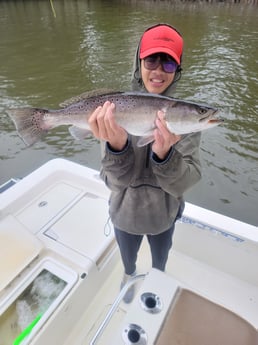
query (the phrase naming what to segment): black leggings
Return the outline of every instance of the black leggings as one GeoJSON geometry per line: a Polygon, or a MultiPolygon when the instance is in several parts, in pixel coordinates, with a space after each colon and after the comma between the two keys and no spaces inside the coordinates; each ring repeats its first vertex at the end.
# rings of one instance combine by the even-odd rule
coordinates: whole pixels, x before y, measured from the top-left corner
{"type": "MultiPolygon", "coordinates": [[[[125,232],[115,228],[115,232],[116,238],[120,251],[121,256],[125,270],[126,274],[130,275],[135,272],[136,268],[137,255],[144,235],[136,235],[125,232]]],[[[157,235],[146,235],[149,243],[151,252],[152,260],[152,267],[160,270],[164,271],[168,257],[169,251],[172,246],[172,238],[174,230],[174,223],[169,229],[162,233],[157,235]]]]}

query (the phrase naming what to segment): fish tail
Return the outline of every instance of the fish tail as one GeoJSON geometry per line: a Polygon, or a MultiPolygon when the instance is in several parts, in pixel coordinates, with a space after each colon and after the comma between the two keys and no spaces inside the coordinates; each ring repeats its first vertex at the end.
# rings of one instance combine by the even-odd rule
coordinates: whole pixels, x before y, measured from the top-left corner
{"type": "Polygon", "coordinates": [[[19,135],[24,142],[27,146],[31,146],[42,138],[47,132],[51,128],[47,128],[44,118],[44,115],[50,111],[44,109],[32,108],[28,107],[26,108],[19,108],[7,109],[7,113],[13,121],[15,125],[17,131],[19,135]]]}

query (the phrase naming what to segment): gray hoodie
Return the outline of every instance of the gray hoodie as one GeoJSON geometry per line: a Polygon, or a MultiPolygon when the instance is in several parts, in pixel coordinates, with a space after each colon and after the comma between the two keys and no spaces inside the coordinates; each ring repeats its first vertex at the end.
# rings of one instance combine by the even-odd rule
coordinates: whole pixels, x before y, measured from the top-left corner
{"type": "MultiPolygon", "coordinates": [[[[194,185],[201,177],[201,169],[199,157],[200,133],[193,133],[187,135],[181,136],[182,139],[175,145],[171,149],[168,155],[164,161],[160,161],[153,153],[151,149],[151,144],[144,147],[137,147],[136,143],[139,138],[130,135],[126,146],[123,151],[117,152],[112,151],[107,143],[105,153],[102,162],[101,176],[107,186],[111,191],[109,210],[111,219],[115,227],[123,231],[134,234],[158,234],[167,230],[181,214],[184,206],[183,196],[184,192],[194,185]]],[[[146,92],[142,83],[141,78],[139,51],[139,46],[135,56],[131,89],[146,92]]],[[[170,96],[174,87],[174,83],[163,93],[170,96]]],[[[176,75],[174,80],[179,80],[181,71],[176,75]]]]}

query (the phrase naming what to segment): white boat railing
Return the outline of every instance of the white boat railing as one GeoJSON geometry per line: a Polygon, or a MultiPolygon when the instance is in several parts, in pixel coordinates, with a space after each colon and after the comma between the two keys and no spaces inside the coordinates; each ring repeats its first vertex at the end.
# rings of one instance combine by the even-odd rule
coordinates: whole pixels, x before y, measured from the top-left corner
{"type": "Polygon", "coordinates": [[[90,345],[94,345],[97,344],[97,341],[104,331],[112,317],[117,310],[122,300],[131,286],[135,284],[139,281],[144,279],[146,276],[146,274],[141,274],[133,277],[129,280],[128,281],[121,290],[108,312],[105,318],[97,330],[95,334],[90,343],[90,345]]]}

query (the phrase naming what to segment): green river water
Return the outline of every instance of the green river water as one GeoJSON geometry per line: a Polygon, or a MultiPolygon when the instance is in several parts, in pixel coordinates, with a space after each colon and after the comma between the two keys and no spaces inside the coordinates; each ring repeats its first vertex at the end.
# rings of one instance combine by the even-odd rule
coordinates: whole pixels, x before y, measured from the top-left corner
{"type": "Polygon", "coordinates": [[[58,157],[62,157],[96,169],[100,169],[100,148],[97,140],[90,138],[81,142],[74,141],[65,127],[56,128],[42,141],[32,147],[27,148],[17,135],[13,124],[5,112],[7,107],[30,106],[57,108],[59,103],[68,98],[86,91],[103,88],[122,90],[129,90],[133,57],[140,36],[147,27],[158,22],[166,22],[175,26],[181,31],[185,41],[182,78],[178,85],[175,96],[193,101],[211,104],[219,108],[225,121],[223,125],[204,132],[202,136],[201,151],[203,170],[203,179],[185,195],[186,200],[195,204],[254,225],[258,224],[258,108],[257,100],[258,86],[258,5],[199,2],[139,1],[85,1],[53,0],[56,17],[53,12],[49,1],[0,1],[0,180],[0,184],[12,177],[22,177],[49,160],[58,157]]]}

